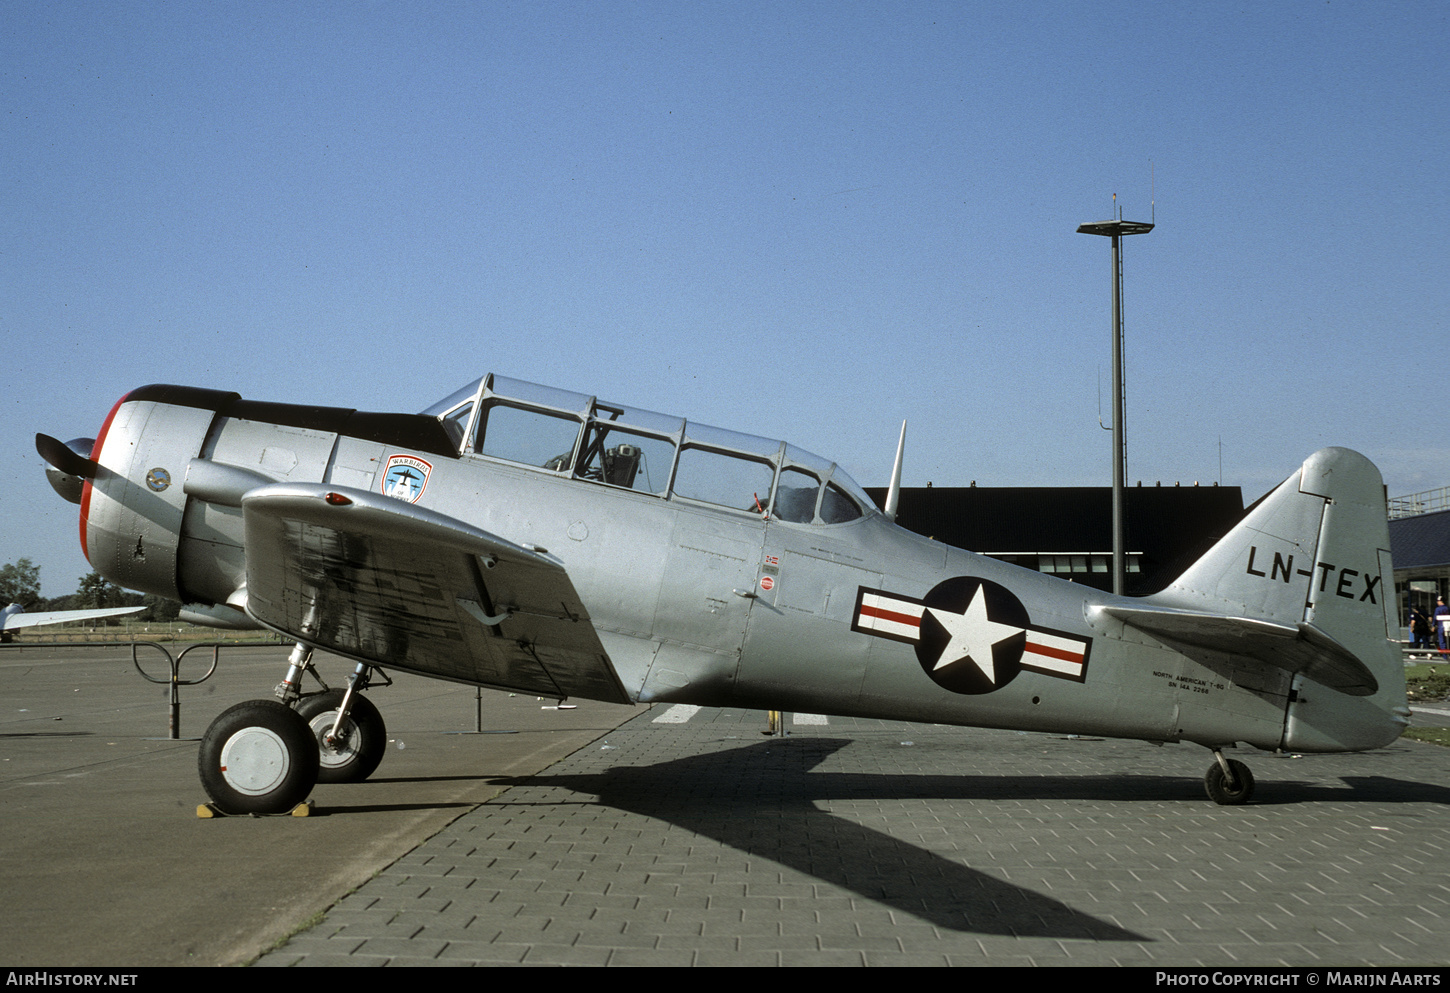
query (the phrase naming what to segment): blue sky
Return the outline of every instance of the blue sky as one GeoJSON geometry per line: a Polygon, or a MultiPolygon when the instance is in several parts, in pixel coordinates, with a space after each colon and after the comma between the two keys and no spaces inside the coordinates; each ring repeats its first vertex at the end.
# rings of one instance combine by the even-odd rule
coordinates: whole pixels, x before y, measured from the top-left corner
{"type": "Polygon", "coordinates": [[[250,398],[415,411],[488,370],[793,442],[843,463],[865,485],[885,483],[901,419],[909,418],[906,485],[1107,485],[1110,435],[1097,424],[1110,376],[1109,244],[1074,229],[1112,215],[1114,193],[1128,219],[1157,219],[1156,231],[1125,242],[1129,481],[1239,484],[1252,500],[1325,444],[1354,447],[1378,462],[1394,495],[1450,484],[1450,441],[1444,437],[1450,138],[1450,5],[1412,2],[1142,3],[7,3],[1,45],[0,328],[7,356],[0,444],[20,480],[0,502],[0,563],[27,556],[41,565],[46,595],[70,592],[83,572],[73,513],[44,483],[32,435],[93,436],[117,396],[150,382],[232,389],[250,398]]]}

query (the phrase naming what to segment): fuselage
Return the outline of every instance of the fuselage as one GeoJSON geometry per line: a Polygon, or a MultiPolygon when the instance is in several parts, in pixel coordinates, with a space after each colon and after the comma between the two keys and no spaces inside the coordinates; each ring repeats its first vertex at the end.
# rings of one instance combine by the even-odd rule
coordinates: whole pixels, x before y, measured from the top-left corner
{"type": "Polygon", "coordinates": [[[1090,609],[1123,599],[932,541],[889,523],[838,466],[788,445],[489,376],[422,415],[382,414],[242,401],[232,393],[150,386],[124,397],[107,420],[91,457],[103,468],[82,494],[82,543],[96,571],[121,585],[244,616],[247,563],[239,496],[251,486],[271,482],[323,483],[393,496],[521,545],[546,551],[563,563],[628,695],[639,702],[687,702],[1221,745],[1236,742],[1280,748],[1296,690],[1293,676],[1212,652],[1185,654],[1090,609]]]}

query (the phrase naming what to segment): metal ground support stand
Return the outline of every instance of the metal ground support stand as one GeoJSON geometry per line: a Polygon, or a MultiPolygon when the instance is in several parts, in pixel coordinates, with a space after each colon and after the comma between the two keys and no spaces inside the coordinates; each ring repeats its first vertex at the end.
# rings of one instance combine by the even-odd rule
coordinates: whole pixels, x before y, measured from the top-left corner
{"type": "Polygon", "coordinates": [[[161,644],[149,641],[127,641],[97,642],[26,641],[1,644],[2,651],[20,651],[37,648],[61,648],[69,650],[88,648],[128,648],[131,652],[133,664],[139,673],[149,682],[170,685],[168,727],[168,740],[179,740],[180,703],[179,686],[195,685],[203,682],[215,673],[223,643],[203,642],[190,645],[175,657],[161,644]],[[213,648],[214,656],[210,668],[200,677],[182,680],[179,676],[180,665],[188,652],[201,648],[213,648]],[[142,646],[153,648],[165,657],[170,673],[170,677],[160,678],[150,675],[142,667],[136,650],[142,646]]]}
{"type": "Polygon", "coordinates": [[[218,666],[221,643],[199,643],[189,646],[173,659],[168,651],[160,645],[152,642],[131,643],[133,663],[136,669],[144,678],[153,683],[170,685],[168,729],[170,740],[179,740],[180,703],[179,690],[180,685],[195,685],[203,682],[214,674],[218,666]],[[142,667],[137,656],[136,649],[139,644],[148,644],[160,651],[167,657],[171,676],[167,679],[156,678],[147,673],[142,667]],[[180,665],[188,653],[196,648],[213,648],[213,661],[207,671],[200,678],[185,680],[179,678],[180,665]]]}

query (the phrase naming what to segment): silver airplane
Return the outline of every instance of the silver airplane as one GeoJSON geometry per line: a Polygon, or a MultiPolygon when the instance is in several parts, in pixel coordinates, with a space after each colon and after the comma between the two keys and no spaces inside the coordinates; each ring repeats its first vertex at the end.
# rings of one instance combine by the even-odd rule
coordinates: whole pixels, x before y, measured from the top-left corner
{"type": "Polygon", "coordinates": [[[1371,749],[1393,742],[1409,722],[1402,663],[1388,633],[1397,625],[1382,477],[1366,458],[1340,447],[1318,451],[1166,590],[1144,599],[1115,596],[931,541],[892,523],[900,482],[900,448],[884,514],[838,465],[788,444],[490,374],[416,415],[245,401],[234,393],[157,384],[132,391],[115,405],[95,440],[36,439],[58,492],[80,504],[82,550],[111,582],[183,601],[191,619],[226,627],[269,627],[296,643],[275,698],[248,701],[223,712],[207,731],[198,754],[201,782],[222,812],[285,812],[306,798],[316,782],[365,780],[384,755],[385,724],[362,690],[388,669],[511,691],[623,703],[679,702],[1201,744],[1213,752],[1205,788],[1218,804],[1246,803],[1255,785],[1248,766],[1223,754],[1240,743],[1271,751],[1332,752],[1371,749]],[[318,648],[356,663],[345,687],[325,688],[311,661],[318,648]],[[309,671],[324,689],[303,692],[309,671]]]}
{"type": "Polygon", "coordinates": [[[40,612],[26,612],[21,604],[13,603],[0,611],[0,641],[10,642],[15,631],[26,628],[131,614],[144,610],[145,606],[67,610],[40,612]]]}

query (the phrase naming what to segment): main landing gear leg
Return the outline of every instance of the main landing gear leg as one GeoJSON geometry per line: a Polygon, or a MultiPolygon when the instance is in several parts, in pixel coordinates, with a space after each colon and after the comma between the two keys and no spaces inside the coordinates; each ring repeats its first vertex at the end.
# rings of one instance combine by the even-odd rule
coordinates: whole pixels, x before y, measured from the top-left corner
{"type": "Polygon", "coordinates": [[[294,646],[288,660],[288,669],[283,681],[275,687],[274,694],[285,705],[293,707],[301,697],[302,676],[309,671],[316,672],[312,668],[312,658],[313,650],[299,641],[294,646]]]}
{"type": "Polygon", "coordinates": [[[319,783],[362,782],[374,772],[381,761],[386,747],[386,728],[376,707],[359,692],[369,685],[371,670],[366,664],[359,664],[350,678],[346,690],[334,689],[302,698],[296,710],[308,724],[311,734],[317,743],[320,757],[319,783]]]}
{"type": "Polygon", "coordinates": [[[1205,788],[1210,798],[1220,805],[1239,805],[1247,803],[1252,796],[1255,784],[1253,776],[1247,765],[1239,761],[1226,759],[1221,749],[1214,748],[1213,752],[1216,762],[1208,770],[1205,776],[1205,788]]]}

